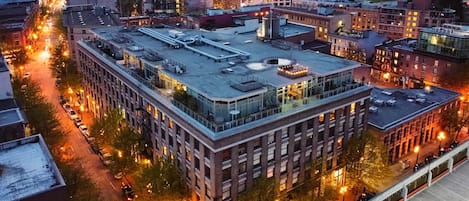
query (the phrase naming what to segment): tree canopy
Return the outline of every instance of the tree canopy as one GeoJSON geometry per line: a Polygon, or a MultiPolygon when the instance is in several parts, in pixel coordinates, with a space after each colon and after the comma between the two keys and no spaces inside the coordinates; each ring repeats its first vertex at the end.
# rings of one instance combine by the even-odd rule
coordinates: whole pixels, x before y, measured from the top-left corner
{"type": "Polygon", "coordinates": [[[190,191],[187,186],[184,179],[183,174],[177,166],[175,160],[168,158],[160,158],[155,160],[151,167],[145,168],[137,175],[137,185],[143,188],[147,188],[149,193],[148,195],[152,200],[171,201],[179,201],[189,197],[190,191]]]}
{"type": "Polygon", "coordinates": [[[467,86],[469,85],[469,68],[467,68],[469,65],[469,61],[466,61],[465,64],[461,65],[453,66],[442,72],[439,77],[439,83],[440,83],[442,87],[447,88],[458,91],[462,91],[467,90],[467,86]]]}
{"type": "Polygon", "coordinates": [[[143,148],[144,143],[142,139],[140,134],[136,132],[130,127],[126,125],[118,131],[116,135],[112,144],[115,150],[113,154],[114,161],[111,165],[111,169],[114,173],[121,172],[126,175],[135,171],[138,167],[135,159],[139,153],[143,148]]]}
{"type": "Polygon", "coordinates": [[[463,127],[465,126],[468,121],[469,117],[468,115],[462,116],[463,115],[459,113],[459,111],[457,107],[451,107],[447,109],[442,111],[442,115],[441,117],[442,123],[442,127],[446,132],[448,135],[448,139],[452,142],[457,140],[458,135],[463,127]]]}
{"type": "Polygon", "coordinates": [[[347,169],[348,176],[347,181],[358,186],[364,184],[370,187],[376,187],[376,185],[381,183],[385,179],[393,177],[393,173],[389,167],[387,159],[387,152],[384,143],[380,141],[376,135],[370,131],[366,131],[359,135],[353,135],[348,142],[345,151],[343,159],[345,162],[347,169]]]}

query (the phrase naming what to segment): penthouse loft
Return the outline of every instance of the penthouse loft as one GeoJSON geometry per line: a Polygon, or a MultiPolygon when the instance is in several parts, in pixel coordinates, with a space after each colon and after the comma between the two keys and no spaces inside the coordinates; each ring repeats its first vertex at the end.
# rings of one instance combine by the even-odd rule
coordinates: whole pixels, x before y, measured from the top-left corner
{"type": "Polygon", "coordinates": [[[159,94],[158,98],[167,100],[215,133],[261,119],[267,124],[266,116],[282,115],[326,103],[332,99],[322,100],[331,97],[336,97],[342,94],[366,90],[353,81],[352,70],[360,65],[355,62],[319,53],[292,48],[281,42],[276,42],[274,47],[267,43],[256,40],[254,32],[240,35],[226,35],[218,33],[193,30],[178,30],[142,28],[131,30],[113,27],[93,29],[97,39],[86,41],[80,41],[80,46],[95,54],[102,55],[118,70],[135,78],[159,94]]]}

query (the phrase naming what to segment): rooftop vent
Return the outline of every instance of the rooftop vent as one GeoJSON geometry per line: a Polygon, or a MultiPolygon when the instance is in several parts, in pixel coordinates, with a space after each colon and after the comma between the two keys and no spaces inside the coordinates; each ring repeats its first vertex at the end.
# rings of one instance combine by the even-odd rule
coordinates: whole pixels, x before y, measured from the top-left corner
{"type": "Polygon", "coordinates": [[[244,82],[237,84],[232,85],[230,86],[238,90],[243,92],[247,92],[262,88],[264,86],[263,84],[258,82],[254,80],[252,80],[244,82]]]}
{"type": "Polygon", "coordinates": [[[387,91],[384,90],[380,93],[390,96],[392,95],[392,92],[387,91]]]}
{"type": "Polygon", "coordinates": [[[384,103],[384,101],[380,99],[376,99],[375,101],[374,99],[374,103],[379,106],[382,106],[384,103]]]}
{"type": "Polygon", "coordinates": [[[386,105],[393,106],[395,105],[397,101],[395,99],[391,99],[386,101],[386,105]]]}
{"type": "Polygon", "coordinates": [[[425,103],[426,99],[422,98],[418,98],[417,97],[416,102],[421,104],[425,103]]]}
{"type": "Polygon", "coordinates": [[[374,106],[370,106],[372,107],[369,107],[369,111],[372,113],[376,113],[378,111],[378,107],[374,106]]]}
{"type": "Polygon", "coordinates": [[[234,72],[233,69],[229,68],[226,68],[222,70],[222,73],[233,73],[234,72]]]}
{"type": "Polygon", "coordinates": [[[144,48],[139,46],[133,45],[135,46],[131,46],[127,48],[131,51],[137,52],[135,51],[143,51],[144,49],[144,48]]]}
{"type": "Polygon", "coordinates": [[[406,100],[409,102],[414,102],[415,100],[410,98],[406,100]]]}

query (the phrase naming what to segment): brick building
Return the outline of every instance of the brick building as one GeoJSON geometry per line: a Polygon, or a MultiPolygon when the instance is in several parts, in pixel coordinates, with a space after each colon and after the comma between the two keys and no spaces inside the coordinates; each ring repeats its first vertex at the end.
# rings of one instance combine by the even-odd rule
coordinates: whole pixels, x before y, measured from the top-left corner
{"type": "Polygon", "coordinates": [[[276,179],[280,192],[285,192],[300,184],[313,172],[320,172],[331,185],[341,185],[344,181],[343,170],[339,165],[339,159],[348,139],[366,129],[370,87],[353,81],[353,69],[361,65],[355,62],[307,50],[293,48],[285,49],[287,44],[278,44],[274,46],[256,39],[256,32],[233,35],[224,35],[219,33],[194,30],[179,30],[141,28],[124,32],[119,27],[94,29],[97,38],[78,42],[79,66],[83,75],[83,82],[89,110],[98,116],[108,109],[121,108],[129,124],[143,135],[152,149],[155,157],[175,157],[187,183],[193,190],[192,198],[196,200],[237,200],[238,193],[243,192],[252,185],[253,179],[262,176],[276,179]],[[314,170],[307,163],[315,158],[323,165],[314,170]],[[116,43],[115,37],[128,38],[127,42],[116,43]],[[181,99],[174,93],[184,93],[188,98],[181,99]],[[102,50],[111,49],[111,53],[102,50]]]}
{"type": "Polygon", "coordinates": [[[337,33],[333,33],[329,34],[329,41],[331,44],[331,54],[346,58],[363,63],[371,63],[375,49],[375,45],[382,43],[388,39],[384,34],[380,34],[373,30],[368,30],[364,31],[342,32],[337,33]]]}
{"type": "Polygon", "coordinates": [[[378,134],[379,137],[386,145],[390,162],[396,162],[400,158],[412,152],[416,146],[421,146],[437,140],[438,133],[442,131],[440,118],[444,110],[455,107],[459,109],[459,93],[436,87],[427,87],[424,89],[387,89],[373,88],[371,95],[371,104],[369,116],[368,129],[378,134]]]}
{"type": "Polygon", "coordinates": [[[350,30],[352,25],[351,19],[351,15],[347,12],[343,11],[335,10],[329,7],[319,7],[316,9],[310,9],[294,7],[277,7],[273,9],[273,13],[284,16],[288,21],[307,25],[316,26],[316,34],[315,39],[328,42],[328,37],[330,33],[337,32],[339,29],[350,30]]]}

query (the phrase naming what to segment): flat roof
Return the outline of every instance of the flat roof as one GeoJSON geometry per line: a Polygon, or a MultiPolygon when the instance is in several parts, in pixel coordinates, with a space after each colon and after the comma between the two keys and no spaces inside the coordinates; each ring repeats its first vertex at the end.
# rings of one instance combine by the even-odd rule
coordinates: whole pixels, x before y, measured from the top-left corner
{"type": "Polygon", "coordinates": [[[445,24],[443,26],[439,27],[435,27],[422,29],[422,32],[432,33],[442,35],[457,37],[462,38],[469,38],[469,26],[465,25],[445,24]]]}
{"type": "Polygon", "coordinates": [[[441,179],[434,183],[423,191],[418,193],[408,200],[413,201],[440,201],[444,200],[449,201],[469,201],[469,189],[468,185],[469,177],[469,163],[467,162],[457,168],[450,174],[441,179]]]}
{"type": "Polygon", "coordinates": [[[387,130],[406,122],[438,107],[459,98],[460,94],[443,88],[435,87],[431,87],[430,90],[420,89],[387,89],[375,88],[372,90],[370,99],[371,103],[368,124],[382,130],[387,130]],[[376,112],[372,110],[376,108],[376,112]]]}
{"type": "Polygon", "coordinates": [[[164,62],[169,62],[183,69],[184,73],[179,73],[165,69],[161,69],[165,73],[194,90],[214,100],[223,99],[223,100],[237,98],[260,92],[245,92],[235,89],[233,85],[254,80],[263,84],[277,87],[281,87],[309,79],[313,76],[323,76],[353,69],[360,66],[359,63],[345,59],[308,50],[281,47],[281,42],[275,47],[268,43],[257,40],[255,32],[233,35],[197,30],[184,30],[140,28],[139,30],[125,31],[118,27],[105,27],[92,29],[100,37],[123,49],[130,54],[141,57],[147,52],[151,52],[166,60],[155,62],[147,61],[156,67],[164,62]],[[270,59],[278,59],[280,63],[296,63],[308,68],[308,76],[296,78],[288,78],[278,74],[278,65],[270,65],[265,62],[270,59]],[[125,38],[127,43],[112,42],[117,38],[125,38]],[[180,39],[171,38],[170,33],[181,35],[180,39]],[[149,35],[142,32],[151,32],[155,37],[149,35]],[[176,49],[169,46],[182,46],[176,49]]]}
{"type": "Polygon", "coordinates": [[[25,121],[20,112],[19,108],[15,108],[11,109],[0,111],[0,127],[17,123],[25,121]]]}
{"type": "Polygon", "coordinates": [[[64,21],[63,19],[64,25],[74,27],[85,27],[106,26],[117,26],[121,25],[119,18],[115,15],[111,9],[104,7],[94,7],[91,5],[73,5],[67,7],[63,12],[64,21]]]}
{"type": "Polygon", "coordinates": [[[274,10],[285,11],[292,11],[301,12],[308,15],[315,15],[325,17],[331,17],[335,15],[342,15],[347,14],[347,12],[339,10],[335,10],[335,9],[328,7],[324,7],[328,9],[333,9],[331,14],[329,15],[323,15],[318,13],[318,9],[313,9],[298,7],[275,7],[274,10]]]}
{"type": "Polygon", "coordinates": [[[0,144],[0,197],[4,200],[19,200],[44,192],[51,190],[55,188],[65,186],[64,181],[53,160],[42,137],[39,135],[6,142],[0,144]]]}

